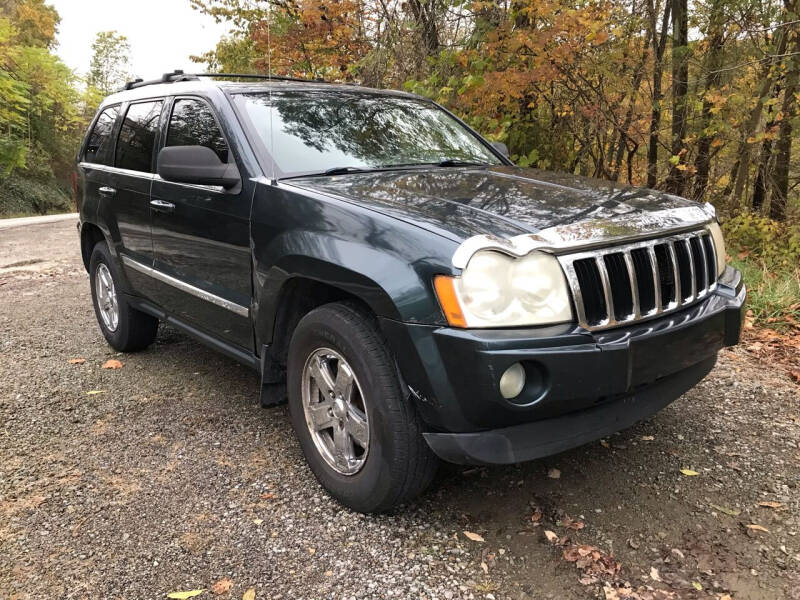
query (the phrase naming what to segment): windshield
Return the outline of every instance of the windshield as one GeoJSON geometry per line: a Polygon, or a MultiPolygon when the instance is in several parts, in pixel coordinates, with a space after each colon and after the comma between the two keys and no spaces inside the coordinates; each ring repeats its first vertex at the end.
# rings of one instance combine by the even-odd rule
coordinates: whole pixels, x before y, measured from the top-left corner
{"type": "Polygon", "coordinates": [[[239,94],[238,98],[266,150],[274,149],[274,158],[283,176],[324,172],[329,170],[368,169],[440,163],[501,164],[500,160],[469,131],[447,113],[430,102],[407,98],[337,90],[332,92],[320,91],[272,92],[271,100],[269,93],[239,94]],[[270,126],[274,131],[274,139],[270,141],[270,126]]]}

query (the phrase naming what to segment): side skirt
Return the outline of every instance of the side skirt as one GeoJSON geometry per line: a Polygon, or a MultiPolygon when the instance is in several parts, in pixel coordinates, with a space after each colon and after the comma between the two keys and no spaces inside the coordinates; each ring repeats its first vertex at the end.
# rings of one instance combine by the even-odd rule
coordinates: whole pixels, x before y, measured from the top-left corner
{"type": "Polygon", "coordinates": [[[151,315],[185,333],[207,346],[261,373],[261,361],[257,356],[238,347],[221,340],[187,323],[168,314],[160,308],[144,299],[126,294],[126,299],[134,308],[151,315]]]}

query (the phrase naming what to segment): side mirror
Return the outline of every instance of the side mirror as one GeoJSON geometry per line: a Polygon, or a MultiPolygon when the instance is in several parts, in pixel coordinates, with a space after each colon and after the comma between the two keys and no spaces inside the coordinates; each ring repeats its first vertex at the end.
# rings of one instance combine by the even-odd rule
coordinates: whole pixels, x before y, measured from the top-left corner
{"type": "Polygon", "coordinates": [[[157,172],[162,179],[173,182],[204,185],[217,185],[228,189],[237,185],[240,181],[240,174],[235,164],[222,162],[214,151],[204,146],[171,146],[162,149],[159,153],[157,161],[157,172]]]}
{"type": "Polygon", "coordinates": [[[496,150],[506,158],[510,158],[508,147],[505,143],[495,141],[490,143],[494,148],[496,150]]]}

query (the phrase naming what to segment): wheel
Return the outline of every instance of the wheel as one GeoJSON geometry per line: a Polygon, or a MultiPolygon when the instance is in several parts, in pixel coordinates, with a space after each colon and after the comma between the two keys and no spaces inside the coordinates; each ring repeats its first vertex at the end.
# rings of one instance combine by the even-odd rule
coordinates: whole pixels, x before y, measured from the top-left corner
{"type": "Polygon", "coordinates": [[[120,275],[115,262],[112,258],[105,242],[99,242],[93,248],[90,260],[90,269],[91,291],[95,313],[102,332],[109,344],[118,351],[131,352],[142,350],[151,344],[157,335],[158,319],[131,307],[120,292],[120,275]]]}
{"type": "Polygon", "coordinates": [[[370,316],[354,305],[335,302],[313,310],[298,323],[290,343],[287,366],[289,408],[293,426],[308,464],[321,484],[340,502],[357,511],[367,513],[387,511],[421,493],[433,479],[438,461],[421,436],[421,423],[414,407],[403,394],[396,367],[384,340],[370,316]]]}

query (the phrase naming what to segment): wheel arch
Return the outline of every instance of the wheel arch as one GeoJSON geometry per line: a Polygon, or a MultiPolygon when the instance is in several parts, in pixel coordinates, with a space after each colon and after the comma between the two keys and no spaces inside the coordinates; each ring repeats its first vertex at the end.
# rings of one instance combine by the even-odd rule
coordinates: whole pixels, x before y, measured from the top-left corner
{"type": "Polygon", "coordinates": [[[84,266],[87,272],[89,272],[91,255],[94,247],[97,243],[106,240],[105,236],[100,228],[96,224],[88,222],[84,222],[81,227],[80,233],[81,255],[84,266]]]}

